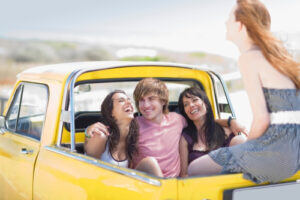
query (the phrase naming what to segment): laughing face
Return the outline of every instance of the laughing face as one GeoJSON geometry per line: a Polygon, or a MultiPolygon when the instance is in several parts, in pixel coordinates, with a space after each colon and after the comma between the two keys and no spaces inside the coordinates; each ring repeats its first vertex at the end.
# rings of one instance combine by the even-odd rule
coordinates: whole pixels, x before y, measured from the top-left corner
{"type": "Polygon", "coordinates": [[[189,95],[189,97],[183,97],[183,102],[184,110],[186,114],[192,121],[196,121],[201,120],[203,119],[206,113],[206,108],[205,104],[202,100],[202,99],[198,97],[193,95],[189,95]]]}
{"type": "Polygon", "coordinates": [[[134,115],[134,111],[132,103],[129,97],[126,95],[122,93],[115,93],[112,97],[113,104],[113,108],[112,115],[116,120],[116,121],[129,120],[133,119],[134,115]]]}

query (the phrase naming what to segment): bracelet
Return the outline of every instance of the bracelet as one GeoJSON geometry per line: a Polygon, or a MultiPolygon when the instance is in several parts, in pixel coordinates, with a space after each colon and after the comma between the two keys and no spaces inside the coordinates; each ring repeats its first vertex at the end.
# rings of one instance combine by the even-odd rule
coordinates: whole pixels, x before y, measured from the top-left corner
{"type": "Polygon", "coordinates": [[[91,138],[91,137],[87,132],[87,127],[84,132],[84,133],[86,137],[87,138],[91,138]]]}
{"type": "Polygon", "coordinates": [[[227,121],[227,124],[230,129],[231,123],[231,121],[236,118],[233,117],[231,116],[230,115],[227,121]]]}

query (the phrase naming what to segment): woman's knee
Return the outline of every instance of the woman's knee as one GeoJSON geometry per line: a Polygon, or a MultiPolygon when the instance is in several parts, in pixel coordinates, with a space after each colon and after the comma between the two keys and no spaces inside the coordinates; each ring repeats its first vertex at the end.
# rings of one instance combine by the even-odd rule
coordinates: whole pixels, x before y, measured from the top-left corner
{"type": "Polygon", "coordinates": [[[232,139],[229,146],[233,146],[236,145],[241,144],[247,141],[247,137],[246,136],[242,134],[242,135],[235,136],[233,139],[232,137],[232,139]]]}
{"type": "Polygon", "coordinates": [[[146,163],[152,165],[158,165],[158,161],[153,157],[146,157],[140,161],[142,162],[140,163],[146,163]]]}
{"type": "Polygon", "coordinates": [[[142,159],[136,168],[138,170],[146,172],[156,176],[162,177],[163,175],[161,171],[160,167],[157,160],[153,157],[147,157],[143,159],[142,159]]]}
{"type": "Polygon", "coordinates": [[[188,174],[189,176],[198,175],[211,175],[220,173],[222,169],[222,167],[212,160],[210,156],[206,155],[202,157],[197,159],[190,163],[190,164],[188,167],[188,174]]]}
{"type": "Polygon", "coordinates": [[[199,159],[197,159],[195,160],[188,165],[188,171],[187,169],[188,173],[188,176],[193,176],[198,174],[197,172],[199,171],[197,170],[198,168],[199,159]]]}

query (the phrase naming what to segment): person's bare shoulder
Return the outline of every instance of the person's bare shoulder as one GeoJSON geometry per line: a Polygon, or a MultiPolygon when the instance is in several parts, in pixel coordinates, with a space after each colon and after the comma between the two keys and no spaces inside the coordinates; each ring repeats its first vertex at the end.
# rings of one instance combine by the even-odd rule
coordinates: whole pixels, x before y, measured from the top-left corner
{"type": "Polygon", "coordinates": [[[238,64],[239,68],[243,69],[244,70],[252,70],[252,71],[259,68],[260,67],[266,62],[266,60],[261,52],[262,51],[257,50],[255,51],[250,51],[243,54],[242,53],[238,60],[238,64]]]}

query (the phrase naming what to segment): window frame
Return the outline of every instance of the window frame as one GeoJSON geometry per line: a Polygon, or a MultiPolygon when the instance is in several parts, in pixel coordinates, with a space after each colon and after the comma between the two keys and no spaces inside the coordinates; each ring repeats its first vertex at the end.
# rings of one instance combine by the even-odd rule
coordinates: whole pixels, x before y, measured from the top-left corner
{"type": "MultiPolygon", "coordinates": [[[[137,84],[140,80],[144,79],[143,77],[140,77],[136,78],[117,78],[105,79],[91,80],[79,81],[75,83],[75,87],[76,87],[83,84],[107,83],[120,82],[137,82],[137,84]]],[[[202,82],[198,81],[200,80],[189,78],[178,78],[160,77],[154,77],[152,78],[158,79],[164,82],[182,82],[189,81],[195,84],[202,90],[206,92],[202,82]]],[[[70,103],[70,99],[68,95],[67,101],[66,99],[65,109],[68,110],[69,110],[70,103]]],[[[64,121],[63,126],[67,131],[70,131],[70,125],[68,125],[66,121],[65,123],[64,121]]],[[[172,104],[174,104],[174,101],[169,101],[169,105],[172,104]]],[[[88,111],[91,112],[99,112],[97,111],[88,111]]],[[[59,146],[60,145],[62,144],[60,140],[59,146]]],[[[74,114],[76,115],[76,111],[74,114]]],[[[75,115],[74,118],[75,120],[75,115]]]]}
{"type": "Polygon", "coordinates": [[[211,72],[210,76],[212,81],[213,87],[215,92],[214,93],[215,106],[216,112],[218,119],[222,119],[221,116],[222,111],[221,110],[220,105],[221,105],[219,101],[219,96],[217,88],[218,87],[216,82],[218,81],[220,83],[222,91],[223,91],[225,98],[227,102],[228,107],[229,107],[231,115],[228,111],[228,115],[230,115],[235,118],[236,118],[236,115],[229,96],[229,92],[225,83],[221,77],[220,76],[220,75],[214,72],[211,72]]]}
{"type": "Polygon", "coordinates": [[[5,125],[5,129],[6,129],[12,133],[33,139],[37,141],[40,141],[43,132],[45,120],[46,120],[46,114],[48,109],[49,99],[49,89],[48,85],[42,83],[30,82],[20,82],[17,87],[13,95],[13,98],[9,106],[9,108],[5,117],[5,121],[6,121],[5,125]],[[41,128],[41,133],[39,137],[36,137],[31,134],[19,131],[17,129],[18,124],[20,115],[20,111],[22,104],[24,88],[25,85],[37,85],[46,89],[47,96],[47,100],[45,112],[45,117],[43,123],[42,130],[41,128]],[[8,128],[7,123],[8,117],[9,117],[13,106],[15,105],[16,101],[16,95],[20,90],[20,95],[18,111],[17,115],[16,122],[14,129],[8,128]]]}

